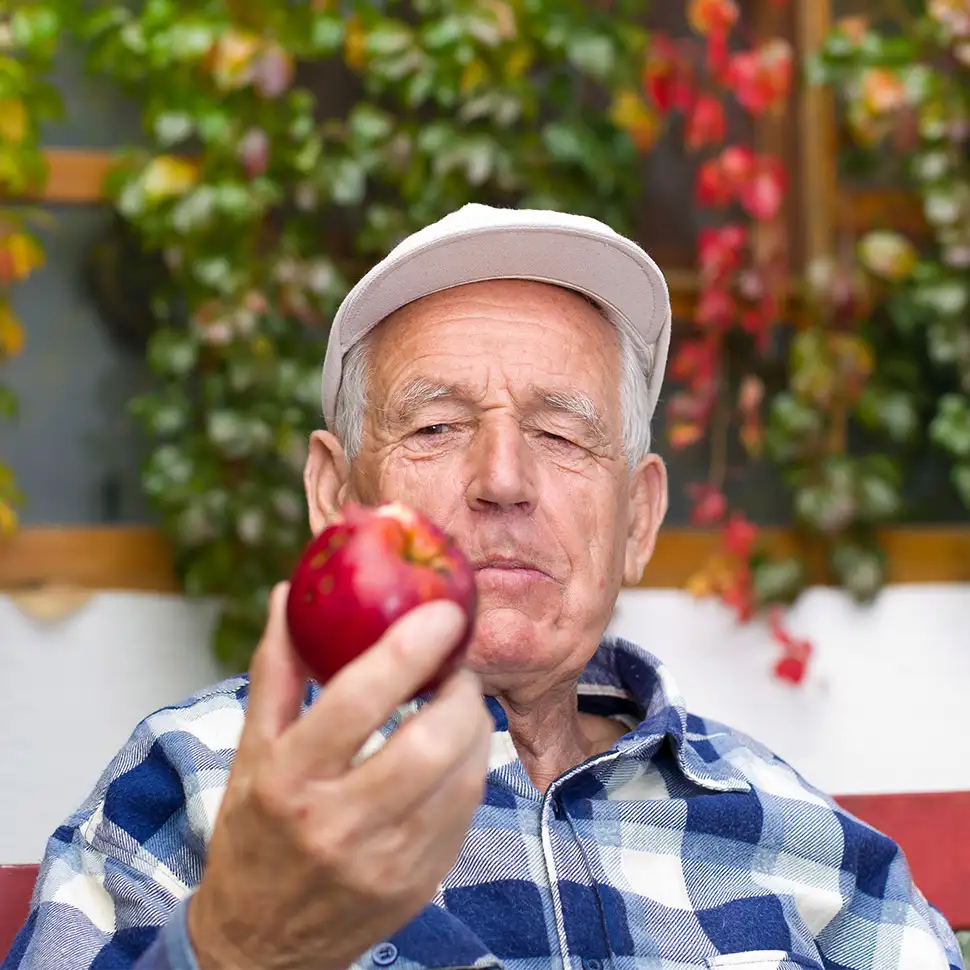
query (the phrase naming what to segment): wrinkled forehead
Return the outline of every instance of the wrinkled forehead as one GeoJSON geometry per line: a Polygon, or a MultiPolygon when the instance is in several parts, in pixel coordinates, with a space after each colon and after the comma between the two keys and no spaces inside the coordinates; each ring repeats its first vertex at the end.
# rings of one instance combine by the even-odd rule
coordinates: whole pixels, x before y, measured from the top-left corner
{"type": "Polygon", "coordinates": [[[555,285],[517,280],[503,280],[466,284],[415,301],[386,318],[373,332],[372,373],[382,397],[397,395],[416,387],[464,385],[468,388],[488,380],[490,373],[500,373],[522,396],[535,387],[544,395],[557,394],[590,398],[604,415],[616,407],[620,357],[618,333],[601,310],[583,295],[555,285]]]}

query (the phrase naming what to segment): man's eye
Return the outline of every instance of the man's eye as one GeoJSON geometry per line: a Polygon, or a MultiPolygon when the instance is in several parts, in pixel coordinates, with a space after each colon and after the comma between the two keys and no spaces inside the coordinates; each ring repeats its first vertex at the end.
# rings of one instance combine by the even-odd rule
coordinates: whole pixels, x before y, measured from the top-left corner
{"type": "Polygon", "coordinates": [[[557,434],[549,432],[542,432],[542,437],[558,445],[574,445],[574,442],[567,438],[557,434]]]}
{"type": "Polygon", "coordinates": [[[439,436],[449,429],[449,425],[443,423],[420,427],[414,434],[421,436],[439,436]]]}

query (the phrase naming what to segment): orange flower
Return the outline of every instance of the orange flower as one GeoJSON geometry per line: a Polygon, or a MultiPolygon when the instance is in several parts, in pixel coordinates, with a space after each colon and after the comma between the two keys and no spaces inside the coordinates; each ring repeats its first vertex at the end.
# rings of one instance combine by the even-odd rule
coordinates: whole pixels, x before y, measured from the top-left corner
{"type": "Polygon", "coordinates": [[[366,65],[367,33],[359,16],[354,14],[347,22],[345,31],[344,52],[344,57],[347,67],[354,71],[361,71],[366,65]]]}
{"type": "Polygon", "coordinates": [[[646,151],[654,146],[660,131],[660,121],[656,113],[652,111],[643,98],[635,90],[627,89],[617,93],[610,111],[610,119],[615,126],[627,132],[634,144],[642,151],[646,151]]]}
{"type": "Polygon", "coordinates": [[[8,537],[16,531],[18,523],[18,517],[16,512],[12,506],[4,501],[0,500],[0,537],[8,537]]]}
{"type": "Polygon", "coordinates": [[[142,187],[146,200],[151,204],[184,194],[197,184],[200,173],[198,164],[189,160],[169,155],[163,155],[153,158],[142,172],[142,187]]]}
{"type": "Polygon", "coordinates": [[[23,232],[12,232],[0,238],[0,286],[7,286],[25,279],[35,270],[44,264],[44,252],[33,237],[23,232]]]}
{"type": "Polygon", "coordinates": [[[0,141],[5,141],[13,145],[19,145],[26,138],[29,128],[29,116],[23,101],[19,100],[6,99],[0,101],[0,141]]]}
{"type": "Polygon", "coordinates": [[[22,326],[7,304],[0,304],[0,358],[8,358],[16,356],[22,351],[25,340],[25,334],[22,326]]]}
{"type": "Polygon", "coordinates": [[[687,11],[688,20],[692,30],[701,35],[706,35],[712,32],[722,32],[730,30],[737,21],[739,16],[739,9],[734,0],[690,0],[687,11]]]}
{"type": "Polygon", "coordinates": [[[668,439],[672,447],[676,450],[682,450],[700,441],[703,436],[703,429],[699,424],[692,422],[678,422],[671,427],[668,433],[668,439]]]}
{"type": "Polygon", "coordinates": [[[217,87],[223,90],[234,90],[245,86],[251,80],[254,59],[262,47],[262,40],[257,34],[231,26],[215,43],[207,58],[206,67],[212,75],[217,87]]]}
{"type": "Polygon", "coordinates": [[[861,84],[861,94],[863,107],[871,114],[876,115],[893,114],[907,105],[907,97],[905,87],[899,75],[890,70],[882,68],[870,68],[863,73],[861,84]]]}

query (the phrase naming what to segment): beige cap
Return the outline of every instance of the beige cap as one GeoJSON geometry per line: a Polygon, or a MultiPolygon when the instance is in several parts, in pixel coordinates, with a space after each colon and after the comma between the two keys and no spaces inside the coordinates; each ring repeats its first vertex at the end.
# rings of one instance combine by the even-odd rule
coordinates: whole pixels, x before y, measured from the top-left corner
{"type": "Polygon", "coordinates": [[[639,331],[655,351],[648,389],[649,410],[652,417],[662,384],[670,340],[671,317],[668,288],[659,267],[638,245],[593,218],[553,211],[498,208],[477,204],[468,204],[407,237],[361,279],[343,300],[333,321],[323,367],[322,384],[323,413],[328,426],[332,430],[345,353],[389,314],[420,298],[460,285],[496,279],[518,279],[545,282],[583,293],[597,303],[611,320],[623,319],[639,331]]]}

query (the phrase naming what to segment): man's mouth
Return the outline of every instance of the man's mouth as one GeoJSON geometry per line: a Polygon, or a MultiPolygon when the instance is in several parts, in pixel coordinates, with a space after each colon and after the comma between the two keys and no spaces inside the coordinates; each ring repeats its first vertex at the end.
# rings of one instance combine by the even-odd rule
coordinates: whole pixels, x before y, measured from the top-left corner
{"type": "Polygon", "coordinates": [[[495,556],[489,556],[474,563],[474,569],[477,576],[500,582],[517,582],[532,580],[551,580],[551,576],[532,561],[513,557],[495,556]]]}

